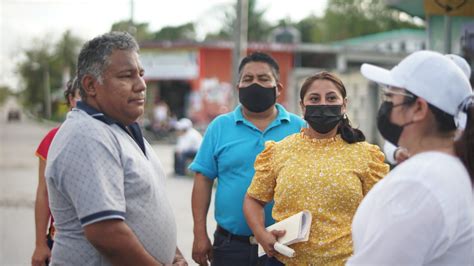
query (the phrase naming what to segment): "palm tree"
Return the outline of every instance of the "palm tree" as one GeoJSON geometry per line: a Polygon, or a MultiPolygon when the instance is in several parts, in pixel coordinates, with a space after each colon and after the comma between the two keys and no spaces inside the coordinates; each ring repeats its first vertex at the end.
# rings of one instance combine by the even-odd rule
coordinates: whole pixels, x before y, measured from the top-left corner
{"type": "MultiPolygon", "coordinates": [[[[263,41],[267,40],[269,35],[271,31],[271,27],[269,23],[264,19],[264,15],[266,11],[266,8],[261,9],[257,9],[257,0],[248,0],[248,41],[263,41]]],[[[236,6],[233,8],[225,11],[225,16],[223,25],[219,32],[215,33],[208,34],[206,37],[207,40],[212,39],[232,40],[235,27],[236,15],[236,6]]]]}

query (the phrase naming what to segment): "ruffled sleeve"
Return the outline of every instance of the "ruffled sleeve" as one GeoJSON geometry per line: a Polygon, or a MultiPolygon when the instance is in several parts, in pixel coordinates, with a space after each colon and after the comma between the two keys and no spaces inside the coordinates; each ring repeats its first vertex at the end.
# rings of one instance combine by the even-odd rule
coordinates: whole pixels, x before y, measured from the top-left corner
{"type": "Polygon", "coordinates": [[[364,174],[361,178],[363,193],[364,197],[374,185],[388,173],[390,169],[388,164],[384,163],[385,158],[383,153],[378,146],[369,144],[368,144],[368,151],[369,155],[367,168],[364,174]]]}
{"type": "Polygon", "coordinates": [[[276,183],[276,175],[274,171],[273,159],[275,150],[276,141],[267,141],[265,144],[265,149],[258,155],[254,164],[255,172],[252,182],[247,191],[247,194],[253,198],[265,202],[270,202],[273,198],[274,194],[274,190],[276,183]]]}

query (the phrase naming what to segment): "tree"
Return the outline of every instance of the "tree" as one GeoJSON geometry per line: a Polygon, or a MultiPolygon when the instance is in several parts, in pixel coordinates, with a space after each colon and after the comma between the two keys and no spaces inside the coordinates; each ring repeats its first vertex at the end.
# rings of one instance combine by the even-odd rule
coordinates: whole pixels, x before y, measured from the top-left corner
{"type": "Polygon", "coordinates": [[[196,35],[195,28],[193,23],[190,22],[185,24],[177,26],[168,26],[164,27],[160,30],[155,33],[153,39],[162,41],[167,40],[171,41],[180,40],[184,40],[193,41],[196,39],[196,35]]]}
{"type": "Polygon", "coordinates": [[[65,72],[66,70],[71,78],[75,72],[77,60],[77,57],[79,52],[80,46],[83,42],[80,38],[73,36],[71,32],[68,29],[62,36],[60,40],[56,45],[55,49],[53,52],[56,61],[65,72]]]}
{"type": "Polygon", "coordinates": [[[381,0],[329,0],[325,14],[320,22],[320,35],[314,39],[323,42],[327,42],[345,39],[365,35],[386,31],[404,28],[423,28],[412,21],[414,20],[403,20],[399,11],[387,8],[385,2],[381,0]]]}
{"type": "Polygon", "coordinates": [[[295,27],[300,31],[301,37],[301,42],[306,43],[314,43],[321,42],[322,33],[324,29],[323,26],[322,19],[314,15],[310,15],[297,23],[296,22],[295,27]]]}
{"type": "Polygon", "coordinates": [[[249,0],[248,5],[248,41],[262,41],[267,40],[270,32],[271,32],[271,28],[270,23],[265,20],[264,15],[267,9],[258,10],[256,6],[257,4],[257,0],[249,0]]]}
{"type": "MultiPolygon", "coordinates": [[[[19,74],[23,89],[21,95],[24,106],[32,111],[36,114],[42,116],[46,116],[45,91],[49,90],[53,96],[60,90],[63,90],[65,85],[65,78],[74,76],[76,69],[76,63],[80,45],[83,42],[78,38],[74,36],[67,30],[57,43],[52,43],[49,37],[31,42],[34,45],[24,51],[25,59],[17,65],[17,70],[19,74]]],[[[53,109],[53,115],[57,110],[53,109]]]]}
{"type": "Polygon", "coordinates": [[[7,86],[3,85],[1,86],[0,87],[0,106],[3,105],[3,104],[10,95],[13,95],[12,90],[7,86]]]}
{"type": "Polygon", "coordinates": [[[52,60],[52,55],[49,42],[45,40],[40,41],[34,41],[35,46],[29,49],[24,52],[26,58],[24,61],[20,62],[17,68],[24,89],[21,94],[23,103],[25,107],[31,110],[35,113],[41,112],[45,116],[44,96],[45,98],[44,91],[45,77],[44,73],[48,73],[49,66],[52,60]]]}
{"type": "MultiPolygon", "coordinates": [[[[264,15],[267,9],[257,9],[257,0],[248,0],[248,41],[263,41],[267,40],[272,28],[269,22],[264,19],[264,15]]],[[[229,9],[225,12],[225,16],[223,25],[221,29],[216,33],[211,33],[206,36],[206,40],[213,40],[217,39],[226,40],[232,40],[234,31],[236,19],[236,8],[235,4],[233,9],[229,9]]]]}
{"type": "Polygon", "coordinates": [[[127,32],[134,36],[138,43],[144,41],[151,40],[153,35],[148,29],[149,25],[148,23],[138,23],[132,22],[129,20],[124,20],[114,23],[111,27],[111,31],[120,31],[127,32]]]}

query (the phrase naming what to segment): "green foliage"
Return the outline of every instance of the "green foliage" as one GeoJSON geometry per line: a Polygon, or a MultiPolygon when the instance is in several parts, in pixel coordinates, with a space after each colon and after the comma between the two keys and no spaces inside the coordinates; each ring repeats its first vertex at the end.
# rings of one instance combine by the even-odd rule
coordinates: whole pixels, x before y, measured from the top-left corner
{"type": "MultiPolygon", "coordinates": [[[[305,37],[313,42],[330,42],[370,34],[398,29],[407,28],[422,28],[409,19],[402,20],[400,12],[386,7],[385,1],[381,0],[329,0],[325,15],[319,20],[313,17],[314,29],[310,30],[310,38],[305,37]]],[[[308,31],[312,19],[306,18],[304,23],[299,26],[305,26],[304,29],[308,31]]]]}
{"type": "MultiPolygon", "coordinates": [[[[45,116],[46,109],[44,103],[46,86],[48,87],[52,95],[58,94],[57,92],[64,89],[65,77],[73,77],[76,70],[76,62],[80,46],[82,42],[80,39],[74,36],[67,30],[56,44],[52,43],[47,36],[44,40],[37,40],[33,41],[33,46],[24,51],[25,59],[17,65],[17,72],[19,73],[23,88],[20,95],[23,105],[37,115],[41,116],[45,116]]],[[[53,114],[58,110],[53,109],[53,114]]]]}
{"type": "Polygon", "coordinates": [[[55,49],[53,53],[55,60],[59,66],[63,68],[71,73],[75,72],[77,58],[82,41],[77,37],[73,36],[71,32],[68,29],[63,35],[60,41],[56,44],[55,49]]]}
{"type": "Polygon", "coordinates": [[[5,86],[0,86],[0,105],[4,105],[3,104],[8,97],[13,94],[9,87],[5,86]]]}
{"type": "Polygon", "coordinates": [[[196,39],[196,34],[194,25],[192,22],[177,26],[167,26],[162,28],[162,29],[155,33],[153,39],[156,40],[162,41],[167,40],[171,41],[180,40],[185,40],[192,41],[196,39]]]}
{"type": "Polygon", "coordinates": [[[271,31],[271,27],[269,22],[264,19],[264,15],[267,9],[258,10],[256,6],[258,0],[249,0],[248,5],[248,41],[264,41],[268,40],[268,37],[271,31]]]}
{"type": "Polygon", "coordinates": [[[227,40],[231,40],[232,38],[232,36],[228,35],[231,33],[226,31],[225,31],[221,29],[219,32],[209,33],[206,34],[205,39],[207,41],[212,41],[227,40]]]}
{"type": "Polygon", "coordinates": [[[41,41],[35,42],[36,46],[25,51],[26,59],[18,65],[18,72],[20,75],[23,86],[22,99],[24,105],[28,108],[32,108],[38,111],[43,110],[44,89],[43,91],[45,81],[44,78],[44,74],[49,67],[52,57],[50,49],[49,50],[50,45],[45,41],[41,41]]]}
{"type": "MultiPolygon", "coordinates": [[[[264,15],[267,9],[257,9],[257,0],[248,0],[248,41],[264,41],[268,40],[269,35],[272,29],[272,27],[269,22],[264,19],[264,15]]],[[[236,6],[233,8],[225,11],[225,17],[222,28],[216,33],[211,33],[206,36],[206,40],[232,40],[235,26],[236,16],[236,6]]]]}
{"type": "MultiPolygon", "coordinates": [[[[279,26],[292,26],[298,29],[301,34],[301,41],[305,43],[322,43],[335,41],[370,34],[398,29],[409,28],[421,29],[422,27],[414,23],[415,22],[406,15],[403,19],[399,11],[387,8],[384,0],[328,0],[328,5],[325,13],[322,18],[311,15],[296,23],[286,20],[281,20],[275,25],[271,25],[264,19],[265,9],[258,10],[256,6],[257,0],[249,0],[248,21],[248,41],[267,41],[271,30],[279,26]]],[[[236,20],[235,8],[225,11],[226,15],[221,30],[215,33],[208,34],[205,40],[231,40],[233,36],[235,18],[236,20]]]]}
{"type": "Polygon", "coordinates": [[[112,31],[120,31],[127,32],[134,36],[137,41],[137,42],[148,41],[146,40],[151,40],[153,35],[148,29],[149,25],[148,23],[138,23],[132,22],[129,20],[123,20],[117,22],[112,25],[111,30],[112,31]]]}
{"type": "Polygon", "coordinates": [[[324,29],[322,21],[322,19],[312,15],[309,16],[296,23],[295,27],[300,31],[301,37],[301,42],[306,43],[312,43],[319,42],[321,41],[321,37],[324,29]]]}
{"type": "Polygon", "coordinates": [[[113,24],[110,31],[123,31],[128,32],[134,36],[136,40],[140,43],[146,41],[165,41],[188,40],[195,40],[196,38],[195,26],[192,22],[186,23],[182,25],[174,26],[166,26],[158,31],[154,32],[149,30],[149,23],[132,23],[128,20],[123,20],[113,24]]]}

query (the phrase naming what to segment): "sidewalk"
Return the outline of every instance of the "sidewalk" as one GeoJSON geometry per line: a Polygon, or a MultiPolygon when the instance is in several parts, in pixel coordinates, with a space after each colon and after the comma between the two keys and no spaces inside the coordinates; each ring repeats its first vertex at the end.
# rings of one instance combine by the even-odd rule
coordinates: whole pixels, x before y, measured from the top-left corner
{"type": "MultiPolygon", "coordinates": [[[[187,260],[189,265],[196,265],[192,260],[193,228],[193,222],[191,206],[191,196],[193,184],[193,179],[190,177],[175,177],[173,174],[173,145],[167,144],[152,144],[153,147],[163,166],[164,170],[167,175],[167,185],[168,197],[173,207],[177,225],[178,237],[178,246],[187,260]]],[[[208,232],[212,242],[212,235],[216,227],[216,224],[214,218],[214,201],[212,200],[208,215],[207,224],[208,232]]]]}

